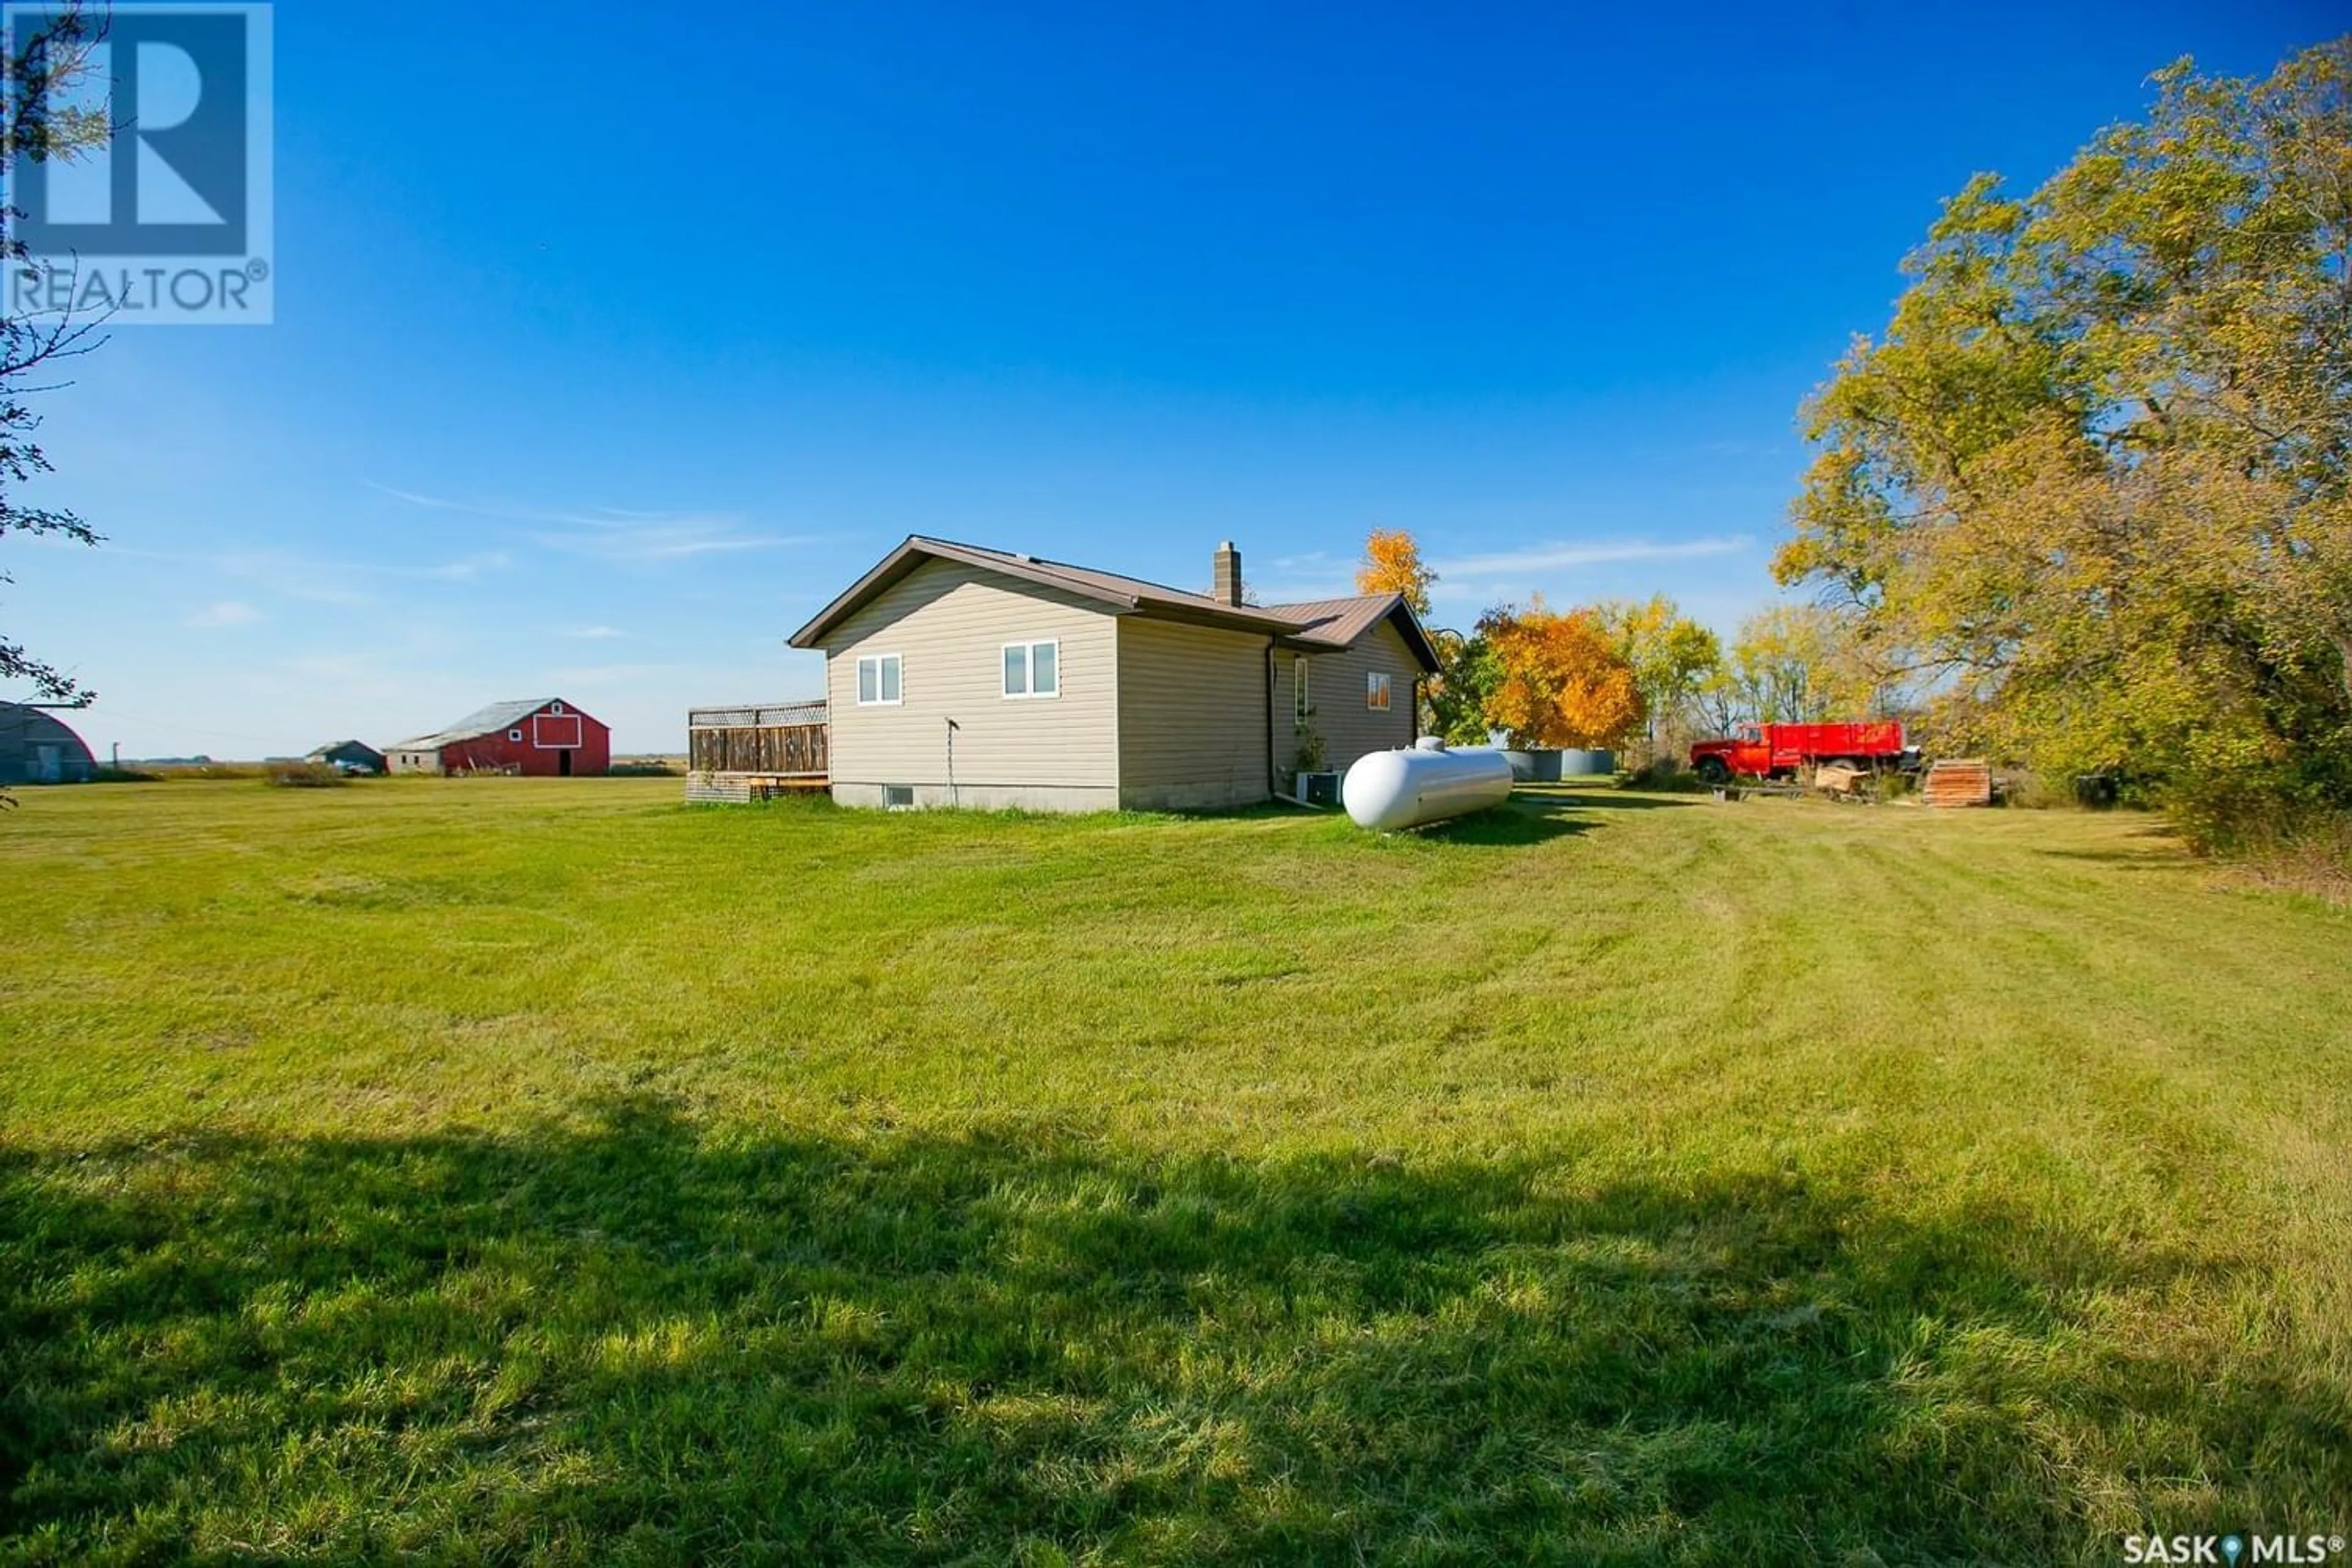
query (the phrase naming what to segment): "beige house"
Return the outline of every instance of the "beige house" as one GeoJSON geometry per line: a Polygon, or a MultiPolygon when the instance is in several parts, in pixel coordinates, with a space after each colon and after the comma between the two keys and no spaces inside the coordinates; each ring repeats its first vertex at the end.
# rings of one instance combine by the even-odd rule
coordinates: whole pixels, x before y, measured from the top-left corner
{"type": "Polygon", "coordinates": [[[1339,771],[1362,754],[1412,744],[1419,683],[1438,668],[1433,647],[1412,612],[1395,594],[1264,607],[1243,603],[1240,555],[1228,542],[1214,553],[1213,593],[1203,595],[1010,552],[912,536],[789,639],[826,654],[832,793],[844,805],[1082,810],[1215,808],[1267,800],[1319,749],[1321,768],[1339,771]]]}

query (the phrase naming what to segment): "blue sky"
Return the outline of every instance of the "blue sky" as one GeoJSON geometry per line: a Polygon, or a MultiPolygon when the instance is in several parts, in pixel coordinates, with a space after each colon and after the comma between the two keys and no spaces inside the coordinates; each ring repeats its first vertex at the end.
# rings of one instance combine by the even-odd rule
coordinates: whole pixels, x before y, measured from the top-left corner
{"type": "Polygon", "coordinates": [[[2103,124],[2140,110],[2148,71],[2186,52],[2211,69],[2257,71],[2332,30],[2321,5],[2015,8],[1374,7],[786,7],[501,6],[382,7],[285,0],[276,16],[276,325],[263,329],[121,329],[46,401],[47,501],[72,505],[109,537],[95,552],[9,542],[0,625],[100,691],[78,725],[101,753],[258,756],[352,734],[382,743],[505,697],[561,695],[611,722],[623,750],[679,750],[687,704],[814,694],[821,670],[781,639],[903,535],[923,531],[1205,587],[1213,546],[1233,537],[1265,598],[1342,592],[1368,528],[1410,528],[1442,574],[1435,620],[1465,625],[1486,602],[1666,593],[1724,630],[1773,595],[1766,567],[1804,457],[1793,416],[1850,336],[1885,321],[1901,255],[1973,170],[2038,181],[2103,124]]]}

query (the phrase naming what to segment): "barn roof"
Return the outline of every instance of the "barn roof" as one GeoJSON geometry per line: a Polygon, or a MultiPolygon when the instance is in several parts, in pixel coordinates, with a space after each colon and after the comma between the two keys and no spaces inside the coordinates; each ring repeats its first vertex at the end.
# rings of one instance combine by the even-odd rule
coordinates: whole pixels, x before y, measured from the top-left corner
{"type": "Polygon", "coordinates": [[[394,742],[392,750],[431,750],[515,728],[520,721],[560,700],[553,698],[520,700],[493,703],[473,712],[443,730],[394,742]]]}
{"type": "Polygon", "coordinates": [[[917,535],[909,537],[787,640],[793,647],[809,647],[846,616],[930,559],[956,561],[1096,601],[1110,613],[1133,613],[1269,634],[1301,647],[1345,648],[1383,618],[1396,617],[1402,634],[1426,668],[1433,672],[1440,665],[1433,647],[1400,595],[1391,594],[1275,606],[1234,605],[1222,599],[1119,574],[1032,556],[917,535]]]}

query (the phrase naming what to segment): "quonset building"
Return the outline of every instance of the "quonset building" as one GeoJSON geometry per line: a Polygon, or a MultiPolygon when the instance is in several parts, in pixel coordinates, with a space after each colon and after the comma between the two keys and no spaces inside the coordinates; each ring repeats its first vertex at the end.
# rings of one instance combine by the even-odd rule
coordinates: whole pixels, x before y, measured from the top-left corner
{"type": "Polygon", "coordinates": [[[0,702],[0,785],[85,783],[94,778],[97,770],[94,756],[80,736],[49,711],[16,703],[0,702]]]}

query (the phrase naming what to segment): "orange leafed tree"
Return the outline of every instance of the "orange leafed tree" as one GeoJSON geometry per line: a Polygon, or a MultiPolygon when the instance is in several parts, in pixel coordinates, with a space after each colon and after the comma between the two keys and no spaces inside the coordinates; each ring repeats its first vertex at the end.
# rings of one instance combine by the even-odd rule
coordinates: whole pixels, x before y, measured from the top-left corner
{"type": "Polygon", "coordinates": [[[1495,610],[1481,619],[1479,630],[1493,652],[1499,671],[1485,704],[1488,722],[1509,732],[1517,745],[1537,747],[1617,747],[1643,720],[1644,709],[1633,669],[1594,613],[1585,609],[1564,614],[1549,611],[1538,598],[1528,611],[1495,610]]]}
{"type": "Polygon", "coordinates": [[[1374,530],[1370,533],[1356,577],[1357,592],[1366,595],[1399,593],[1416,616],[1426,619],[1431,610],[1430,588],[1437,580],[1436,574],[1423,563],[1416,541],[1409,531],[1399,530],[1374,530]]]}

